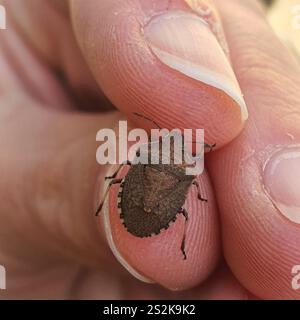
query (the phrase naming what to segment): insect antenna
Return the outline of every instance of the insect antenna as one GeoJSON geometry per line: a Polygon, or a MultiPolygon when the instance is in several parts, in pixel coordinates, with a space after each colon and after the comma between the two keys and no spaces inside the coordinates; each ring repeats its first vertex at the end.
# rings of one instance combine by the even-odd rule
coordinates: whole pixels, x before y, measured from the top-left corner
{"type": "MultiPolygon", "coordinates": [[[[142,118],[148,121],[153,123],[158,129],[162,130],[162,129],[158,124],[157,122],[150,118],[136,112],[133,113],[133,114],[138,117],[142,118]]],[[[210,151],[211,153],[216,146],[216,143],[212,144],[204,143],[204,148],[205,148],[209,149],[209,153],[210,151]]],[[[195,144],[200,142],[192,141],[190,142],[189,143],[195,144]]]]}
{"type": "Polygon", "coordinates": [[[138,117],[142,118],[153,123],[157,128],[161,130],[162,129],[157,123],[157,122],[141,114],[134,112],[133,114],[138,117]]]}
{"type": "Polygon", "coordinates": [[[104,203],[107,197],[111,186],[115,184],[119,184],[122,183],[123,180],[121,179],[113,179],[109,184],[104,194],[100,204],[99,205],[96,211],[95,216],[98,216],[102,210],[104,203]]]}
{"type": "Polygon", "coordinates": [[[187,143],[198,144],[203,144],[204,146],[204,148],[208,148],[210,153],[212,151],[214,151],[212,150],[216,147],[216,143],[212,144],[205,143],[201,143],[196,141],[187,141],[187,143]]]}

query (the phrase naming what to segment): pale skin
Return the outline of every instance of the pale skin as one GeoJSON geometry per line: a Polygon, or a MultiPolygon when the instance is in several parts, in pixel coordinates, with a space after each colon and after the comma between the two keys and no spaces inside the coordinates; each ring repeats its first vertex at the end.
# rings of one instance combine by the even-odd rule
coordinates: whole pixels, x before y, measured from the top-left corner
{"type": "MultiPolygon", "coordinates": [[[[8,279],[8,290],[0,292],[0,298],[94,299],[125,298],[184,298],[203,299],[300,298],[300,292],[291,288],[291,267],[300,263],[300,226],[282,217],[264,194],[254,190],[261,190],[261,157],[272,144],[290,145],[300,142],[300,65],[280,42],[267,24],[262,6],[255,0],[215,0],[215,5],[222,19],[234,71],[248,107],[249,117],[246,123],[242,121],[239,107],[228,100],[217,101],[220,96],[210,98],[210,89],[162,65],[158,59],[147,61],[149,53],[140,38],[134,32],[133,21],[142,21],[139,10],[172,10],[161,0],[75,0],[71,1],[49,0],[9,0],[1,1],[6,7],[9,18],[9,28],[1,34],[0,43],[0,174],[0,263],[6,267],[8,279]],[[145,284],[134,278],[118,263],[108,247],[101,220],[94,216],[105,178],[111,168],[98,165],[95,160],[97,144],[95,140],[96,132],[102,128],[114,128],[124,113],[134,122],[132,115],[142,103],[151,105],[151,117],[162,126],[204,127],[208,143],[216,143],[217,148],[206,157],[206,172],[198,178],[201,194],[208,199],[208,203],[197,200],[197,188],[192,188],[185,205],[191,222],[187,229],[187,260],[183,261],[180,250],[184,218],[178,218],[177,222],[164,233],[144,241],[128,234],[115,215],[118,186],[114,186],[109,196],[111,216],[111,231],[118,249],[131,267],[158,284],[145,284]],[[182,113],[191,115],[189,123],[182,124],[182,113]],[[167,90],[157,90],[163,78],[167,90]],[[113,109],[104,94],[110,98],[118,112],[113,109]],[[164,123],[166,109],[170,111],[167,117],[168,123],[164,123]],[[132,19],[123,19],[129,11],[132,19]],[[181,94],[187,89],[194,94],[181,94]],[[146,100],[151,94],[151,102],[146,100]]],[[[146,126],[143,121],[134,121],[139,126],[146,126]]]]}

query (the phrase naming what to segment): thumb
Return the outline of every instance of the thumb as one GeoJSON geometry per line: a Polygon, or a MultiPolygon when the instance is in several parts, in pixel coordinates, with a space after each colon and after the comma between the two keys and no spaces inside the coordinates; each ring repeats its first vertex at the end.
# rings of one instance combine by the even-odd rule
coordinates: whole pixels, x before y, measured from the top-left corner
{"type": "MultiPolygon", "coordinates": [[[[2,179],[0,185],[0,193],[6,200],[1,210],[1,227],[6,229],[0,235],[14,235],[14,241],[0,241],[5,247],[4,252],[18,252],[17,256],[21,259],[25,253],[24,260],[45,263],[45,259],[67,259],[91,267],[99,267],[110,272],[121,272],[107,247],[107,241],[118,260],[136,277],[144,281],[157,282],[171,289],[182,289],[194,286],[206,278],[213,270],[219,258],[219,238],[216,209],[212,188],[207,173],[198,178],[202,195],[210,200],[207,204],[198,200],[196,188],[191,188],[185,204],[189,217],[186,233],[186,251],[189,259],[183,260],[180,248],[186,220],[180,216],[172,226],[155,237],[139,238],[132,235],[124,228],[119,217],[117,203],[118,185],[109,191],[109,208],[104,209],[100,225],[97,226],[94,215],[97,205],[106,189],[104,182],[112,167],[97,164],[95,157],[96,153],[96,133],[101,128],[114,128],[121,116],[116,113],[103,114],[98,116],[92,115],[71,114],[49,111],[28,101],[21,101],[27,108],[19,109],[18,104],[9,106],[9,110],[2,110],[0,118],[3,122],[0,132],[0,146],[5,155],[1,164],[2,179]],[[24,141],[20,147],[15,141],[24,141]],[[17,161],[14,159],[24,159],[25,154],[25,161],[17,161]],[[19,213],[12,216],[12,212],[19,213]]],[[[121,171],[120,176],[124,176],[127,172],[121,171]]],[[[8,268],[10,262],[4,261],[8,268]]]]}

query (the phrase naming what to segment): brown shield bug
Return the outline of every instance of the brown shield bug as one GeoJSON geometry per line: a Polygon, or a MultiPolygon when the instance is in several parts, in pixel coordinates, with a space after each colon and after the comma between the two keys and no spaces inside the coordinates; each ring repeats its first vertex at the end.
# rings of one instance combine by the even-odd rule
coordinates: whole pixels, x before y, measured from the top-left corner
{"type": "MultiPolygon", "coordinates": [[[[170,164],[162,164],[163,153],[160,142],[159,147],[159,159],[158,164],[142,164],[140,163],[134,164],[128,161],[120,166],[113,175],[105,178],[111,180],[96,213],[96,216],[100,213],[111,186],[115,184],[120,184],[118,199],[118,207],[121,221],[125,227],[132,235],[142,238],[157,235],[164,229],[168,229],[171,223],[174,222],[179,214],[183,215],[186,221],[185,228],[181,245],[181,249],[185,261],[186,257],[185,248],[185,234],[188,217],[188,212],[183,208],[189,188],[193,185],[197,187],[199,200],[207,202],[208,200],[203,198],[200,193],[200,189],[195,175],[186,175],[185,168],[189,165],[184,162],[180,165],[174,163],[174,158],[170,157],[170,164]],[[129,165],[130,169],[125,177],[116,179],[119,172],[124,165],[129,165]]],[[[135,115],[153,123],[160,129],[161,129],[156,122],[142,115],[135,113],[135,115]]],[[[171,138],[170,149],[171,156],[174,151],[174,140],[171,138]]],[[[212,149],[216,146],[211,145],[205,144],[204,147],[212,149]]],[[[138,149],[136,156],[140,155],[138,149]]]]}

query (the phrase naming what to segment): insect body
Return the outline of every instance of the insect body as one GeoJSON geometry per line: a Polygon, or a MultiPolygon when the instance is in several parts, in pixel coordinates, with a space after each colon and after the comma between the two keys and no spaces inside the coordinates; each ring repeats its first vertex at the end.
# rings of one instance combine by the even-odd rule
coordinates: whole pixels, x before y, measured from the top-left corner
{"type": "Polygon", "coordinates": [[[145,165],[139,164],[132,166],[125,178],[121,186],[123,188],[120,194],[121,201],[119,202],[120,218],[129,232],[138,237],[145,237],[159,234],[162,229],[167,229],[171,221],[175,221],[177,214],[183,211],[182,207],[185,201],[186,195],[189,187],[193,181],[193,177],[185,175],[184,169],[179,169],[173,166],[160,164],[161,165],[145,165]]]}
{"type": "MultiPolygon", "coordinates": [[[[114,174],[106,179],[111,179],[110,186],[114,184],[120,184],[118,199],[118,209],[122,223],[131,234],[138,237],[150,237],[158,234],[164,229],[168,229],[171,223],[175,221],[178,215],[181,214],[185,217],[185,221],[188,222],[188,213],[183,207],[189,188],[193,185],[197,187],[198,191],[198,200],[208,201],[200,196],[199,183],[195,180],[196,176],[186,175],[185,169],[188,165],[184,163],[179,165],[174,163],[173,157],[170,164],[163,164],[161,160],[163,156],[161,146],[159,150],[160,154],[158,164],[132,164],[128,162],[125,164],[131,166],[126,176],[121,179],[115,179],[123,165],[122,164],[114,174]]],[[[186,259],[185,246],[185,230],[184,232],[181,247],[184,259],[186,259]]],[[[109,189],[109,187],[98,209],[96,215],[98,215],[101,210],[109,189]]],[[[171,154],[175,144],[171,138],[171,154]]]]}

